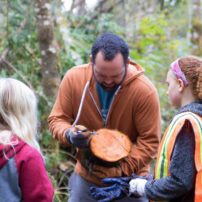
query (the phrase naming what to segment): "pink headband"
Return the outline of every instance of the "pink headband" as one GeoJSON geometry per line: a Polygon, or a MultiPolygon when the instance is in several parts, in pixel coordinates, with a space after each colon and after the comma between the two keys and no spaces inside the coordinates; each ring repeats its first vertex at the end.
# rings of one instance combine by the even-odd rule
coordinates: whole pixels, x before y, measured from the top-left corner
{"type": "Polygon", "coordinates": [[[176,75],[177,78],[182,80],[185,86],[189,85],[188,84],[188,82],[186,78],[184,73],[182,71],[179,65],[178,59],[176,60],[171,64],[171,68],[172,72],[176,75]]]}

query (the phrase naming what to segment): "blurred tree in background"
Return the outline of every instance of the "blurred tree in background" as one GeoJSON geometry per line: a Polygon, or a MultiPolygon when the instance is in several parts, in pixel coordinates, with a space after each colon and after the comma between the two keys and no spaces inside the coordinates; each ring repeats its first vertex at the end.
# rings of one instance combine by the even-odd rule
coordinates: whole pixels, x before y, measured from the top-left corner
{"type": "Polygon", "coordinates": [[[170,106],[167,99],[165,81],[166,73],[171,62],[178,57],[189,54],[202,55],[202,6],[200,0],[148,0],[144,1],[138,0],[97,0],[92,1],[82,0],[51,0],[36,0],[32,1],[24,0],[0,0],[0,75],[18,78],[34,89],[38,96],[39,104],[40,134],[40,143],[46,157],[46,165],[55,187],[56,193],[55,201],[65,201],[68,196],[67,185],[69,176],[73,170],[75,161],[74,152],[69,148],[60,147],[57,142],[53,140],[47,126],[47,118],[49,114],[56,96],[59,83],[67,70],[73,66],[88,62],[91,46],[97,36],[102,32],[110,31],[120,35],[128,42],[130,49],[130,55],[131,59],[135,60],[144,67],[146,73],[157,87],[160,98],[162,114],[162,122],[163,130],[172,116],[174,111],[170,106]]]}

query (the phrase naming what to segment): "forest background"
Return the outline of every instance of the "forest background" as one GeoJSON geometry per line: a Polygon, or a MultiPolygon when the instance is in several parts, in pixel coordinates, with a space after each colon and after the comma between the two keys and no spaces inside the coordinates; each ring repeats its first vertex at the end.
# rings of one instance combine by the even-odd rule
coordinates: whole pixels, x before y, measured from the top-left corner
{"type": "Polygon", "coordinates": [[[52,137],[48,129],[47,118],[53,105],[59,84],[66,71],[73,66],[88,62],[91,46],[97,36],[101,33],[108,31],[118,34],[126,40],[130,48],[130,57],[143,66],[146,75],[150,78],[157,88],[160,97],[162,117],[162,128],[165,129],[174,112],[169,103],[166,94],[166,88],[165,79],[170,63],[178,57],[190,54],[202,56],[202,0],[196,0],[89,0],[51,0],[0,0],[0,77],[10,76],[21,80],[34,89],[38,97],[39,103],[40,137],[40,144],[46,159],[46,166],[52,181],[55,187],[55,202],[65,201],[68,197],[67,185],[69,177],[73,170],[75,163],[75,151],[70,148],[66,148],[58,144],[52,137]]]}

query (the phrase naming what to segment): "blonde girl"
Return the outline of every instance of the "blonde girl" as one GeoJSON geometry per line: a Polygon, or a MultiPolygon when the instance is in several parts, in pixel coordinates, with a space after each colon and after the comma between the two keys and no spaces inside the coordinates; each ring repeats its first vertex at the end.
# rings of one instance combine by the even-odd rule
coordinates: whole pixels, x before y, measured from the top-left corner
{"type": "Polygon", "coordinates": [[[37,100],[35,94],[30,88],[20,81],[12,78],[0,78],[0,201],[3,202],[11,201],[20,202],[49,202],[53,201],[53,187],[47,175],[37,138],[37,100]]]}

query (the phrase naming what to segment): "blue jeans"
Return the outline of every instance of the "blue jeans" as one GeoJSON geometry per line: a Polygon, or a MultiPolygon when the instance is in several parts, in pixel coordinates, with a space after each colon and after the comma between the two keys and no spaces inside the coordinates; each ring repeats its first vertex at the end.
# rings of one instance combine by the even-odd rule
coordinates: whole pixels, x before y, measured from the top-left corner
{"type": "MultiPolygon", "coordinates": [[[[93,198],[92,197],[90,193],[89,188],[93,184],[87,181],[83,178],[74,172],[71,176],[69,182],[69,193],[70,193],[69,197],[68,202],[95,202],[97,201],[93,198]]],[[[125,197],[125,198],[118,200],[114,200],[114,202],[149,202],[147,201],[149,200],[144,197],[139,198],[129,197],[125,197]]]]}

